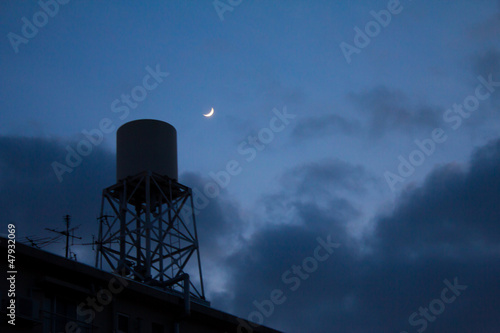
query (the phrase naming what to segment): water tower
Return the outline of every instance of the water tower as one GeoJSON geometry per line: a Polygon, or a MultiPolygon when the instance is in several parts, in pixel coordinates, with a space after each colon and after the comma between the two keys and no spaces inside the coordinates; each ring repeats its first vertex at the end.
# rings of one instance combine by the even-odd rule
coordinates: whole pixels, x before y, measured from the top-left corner
{"type": "Polygon", "coordinates": [[[104,261],[116,272],[140,282],[165,289],[181,291],[188,297],[193,296],[201,300],[205,299],[193,203],[191,188],[178,183],[177,154],[177,136],[176,129],[168,123],[156,120],[137,120],[122,125],[117,132],[117,183],[103,190],[96,261],[96,266],[102,267],[104,261]],[[187,270],[198,273],[189,277],[187,270]]]}

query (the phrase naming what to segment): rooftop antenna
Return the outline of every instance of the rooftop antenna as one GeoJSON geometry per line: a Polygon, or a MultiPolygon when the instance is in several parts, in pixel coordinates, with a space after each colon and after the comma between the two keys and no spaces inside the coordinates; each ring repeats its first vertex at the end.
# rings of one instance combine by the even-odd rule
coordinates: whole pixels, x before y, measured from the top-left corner
{"type": "Polygon", "coordinates": [[[26,238],[25,236],[26,239],[31,245],[33,247],[40,249],[40,248],[35,241],[31,239],[31,238],[27,236],[26,238]]]}
{"type": "Polygon", "coordinates": [[[41,249],[42,248],[49,245],[54,243],[58,243],[59,239],[62,238],[62,235],[58,235],[54,237],[45,237],[37,236],[31,235],[33,236],[27,236],[23,238],[25,239],[20,242],[24,244],[29,244],[33,247],[41,249]]]}
{"type": "MultiPolygon", "coordinates": [[[[46,230],[57,233],[66,237],[65,256],[67,258],[69,258],[70,249],[69,240],[71,238],[73,243],[74,238],[75,239],[83,239],[80,237],[74,236],[74,230],[78,229],[80,227],[78,226],[74,227],[70,229],[70,221],[71,217],[70,215],[66,215],[63,217],[66,225],[66,230],[62,231],[60,231],[53,229],[49,228],[45,228],[46,230]]],[[[76,256],[75,254],[75,258],[76,260],[76,256]]]]}
{"type": "MultiPolygon", "coordinates": [[[[88,246],[92,246],[92,251],[95,251],[97,246],[97,249],[101,243],[97,240],[96,239],[94,233],[92,236],[92,242],[88,243],[73,244],[75,245],[88,246]]],[[[72,255],[76,261],[76,253],[72,252],[69,254],[72,255]]],[[[108,242],[106,243],[120,243],[117,241],[112,241],[108,242]]],[[[96,256],[98,255],[98,251],[96,251],[96,256]]],[[[97,256],[96,259],[97,261],[97,256]]],[[[102,270],[102,267],[101,268],[102,270]]]]}

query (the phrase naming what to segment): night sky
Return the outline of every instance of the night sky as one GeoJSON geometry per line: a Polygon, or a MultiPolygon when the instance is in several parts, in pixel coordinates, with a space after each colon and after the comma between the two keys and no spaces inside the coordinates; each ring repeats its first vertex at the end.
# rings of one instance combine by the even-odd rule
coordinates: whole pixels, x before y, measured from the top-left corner
{"type": "MultiPolygon", "coordinates": [[[[179,180],[199,193],[197,219],[205,286],[213,307],[286,332],[498,332],[500,328],[500,81],[500,2],[496,0],[430,1],[291,1],[210,0],[190,1],[5,1],[0,2],[0,81],[0,233],[6,234],[8,222],[17,225],[17,239],[27,236],[53,236],[43,228],[63,229],[63,215],[70,214],[78,236],[88,243],[96,233],[102,189],[115,183],[115,129],[127,122],[143,118],[163,120],[176,127],[178,135],[179,180]],[[203,117],[213,106],[215,113],[211,118],[203,117]],[[234,175],[223,177],[229,167],[234,175]]],[[[88,245],[72,247],[80,262],[94,264],[94,254],[88,245]]],[[[43,249],[64,255],[63,242],[43,249]]]]}

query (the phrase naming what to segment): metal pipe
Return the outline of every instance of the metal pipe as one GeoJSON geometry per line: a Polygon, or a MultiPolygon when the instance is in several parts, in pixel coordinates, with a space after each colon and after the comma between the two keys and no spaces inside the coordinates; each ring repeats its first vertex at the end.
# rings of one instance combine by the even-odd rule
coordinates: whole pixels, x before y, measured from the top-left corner
{"type": "Polygon", "coordinates": [[[190,278],[189,274],[185,273],[184,273],[174,278],[160,284],[160,285],[164,287],[168,287],[173,285],[181,281],[183,281],[184,287],[184,315],[188,316],[190,313],[190,278]]]}

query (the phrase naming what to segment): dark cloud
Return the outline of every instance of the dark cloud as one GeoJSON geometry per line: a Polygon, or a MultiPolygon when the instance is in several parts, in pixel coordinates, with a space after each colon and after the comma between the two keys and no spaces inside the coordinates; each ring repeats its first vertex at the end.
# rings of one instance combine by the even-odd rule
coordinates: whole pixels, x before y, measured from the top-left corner
{"type": "Polygon", "coordinates": [[[450,304],[446,304],[443,313],[433,316],[425,330],[432,332],[450,331],[457,332],[481,331],[494,332],[500,324],[495,313],[499,307],[500,287],[496,281],[500,270],[500,253],[498,243],[500,214],[497,207],[500,200],[500,139],[479,149],[473,154],[468,168],[451,164],[437,168],[428,177],[422,186],[407,191],[398,201],[396,207],[390,215],[376,218],[374,232],[361,242],[353,241],[344,227],[354,216],[348,200],[330,190],[329,202],[344,202],[340,205],[325,206],[297,200],[296,194],[300,192],[307,197],[313,197],[318,187],[302,186],[316,174],[317,180],[327,180],[322,187],[347,184],[351,181],[336,181],[342,177],[358,179],[363,172],[347,173],[344,167],[332,168],[331,176],[326,174],[327,168],[305,167],[288,173],[298,178],[288,186],[296,191],[287,191],[267,199],[271,207],[274,202],[285,203],[294,208],[294,217],[303,223],[271,225],[256,231],[241,250],[225,260],[232,274],[228,288],[234,292],[231,306],[237,314],[246,318],[262,304],[268,304],[272,289],[282,290],[286,299],[282,304],[276,304],[264,323],[288,332],[412,332],[423,331],[423,316],[418,314],[420,308],[428,308],[431,301],[440,298],[447,281],[468,287],[450,304]],[[341,245],[326,261],[318,263],[317,269],[301,280],[298,288],[292,290],[292,284],[283,280],[283,274],[313,255],[319,237],[325,238],[329,236],[341,245]],[[410,325],[409,317],[416,312],[419,324],[410,325]]]}
{"type": "Polygon", "coordinates": [[[475,74],[480,75],[486,77],[490,74],[492,74],[494,79],[498,79],[498,76],[500,76],[500,50],[492,48],[478,54],[474,57],[473,70],[475,74]]]}
{"type": "Polygon", "coordinates": [[[314,116],[306,118],[302,117],[291,133],[292,138],[296,140],[301,140],[310,138],[330,136],[341,134],[350,135],[359,133],[360,128],[360,124],[356,121],[349,120],[337,114],[323,114],[325,115],[314,116]]]}
{"type": "MultiPolygon", "coordinates": [[[[325,287],[319,273],[313,273],[306,279],[301,281],[296,291],[290,293],[290,287],[297,283],[282,279],[282,275],[294,265],[300,265],[305,257],[314,256],[314,250],[319,244],[317,238],[341,244],[340,250],[345,252],[344,248],[352,248],[354,244],[347,234],[347,223],[360,215],[358,209],[347,199],[331,188],[342,190],[363,191],[362,181],[370,178],[362,167],[356,166],[337,160],[326,160],[316,163],[311,163],[287,170],[280,181],[284,190],[265,196],[262,200],[269,222],[266,227],[260,229],[247,241],[240,251],[230,256],[225,263],[232,275],[228,288],[234,292],[232,308],[245,318],[254,310],[253,300],[260,302],[270,297],[270,292],[275,288],[283,291],[287,300],[283,305],[277,306],[275,315],[266,320],[265,324],[270,324],[280,328],[292,331],[306,328],[310,331],[322,331],[318,325],[316,330],[311,320],[315,316],[313,309],[326,299],[318,298],[313,280],[325,287]],[[305,306],[297,306],[297,302],[305,306]]],[[[345,269],[341,263],[336,263],[331,259],[333,265],[341,270],[345,269]]],[[[324,265],[321,270],[329,269],[324,265]]]]}
{"type": "Polygon", "coordinates": [[[309,192],[320,187],[326,187],[332,189],[342,189],[357,192],[365,190],[366,185],[373,179],[368,173],[363,166],[357,165],[353,165],[338,159],[327,159],[317,162],[311,162],[294,168],[286,172],[280,181],[284,185],[289,184],[292,182],[299,183],[296,189],[300,192],[309,192]]]}
{"type": "Polygon", "coordinates": [[[401,199],[396,210],[388,217],[379,219],[375,239],[386,252],[384,253],[406,256],[468,256],[481,254],[486,250],[496,247],[500,236],[500,211],[497,207],[500,200],[500,141],[495,141],[476,151],[472,157],[469,170],[465,170],[453,164],[445,165],[434,170],[427,178],[423,186],[406,193],[401,199]]]}
{"type": "MultiPolygon", "coordinates": [[[[223,188],[220,194],[216,197],[212,199],[206,197],[208,204],[201,206],[196,215],[197,226],[200,242],[200,246],[203,257],[211,261],[225,257],[228,253],[228,248],[231,248],[235,242],[237,242],[242,230],[245,226],[241,220],[238,204],[230,199],[223,188]]],[[[204,186],[212,180],[205,178],[198,174],[190,172],[181,173],[180,182],[203,193],[204,186]]]]}
{"type": "Polygon", "coordinates": [[[370,90],[359,93],[349,93],[348,98],[367,120],[363,122],[332,113],[301,118],[292,131],[292,139],[301,140],[312,138],[321,138],[341,134],[351,136],[359,136],[367,133],[370,139],[374,137],[379,138],[391,132],[400,132],[414,134],[423,129],[433,129],[440,126],[443,110],[439,108],[428,106],[414,106],[406,95],[400,91],[390,89],[384,86],[379,86],[370,90]]]}
{"type": "MultiPolygon", "coordinates": [[[[496,48],[490,48],[482,52],[475,55],[473,59],[473,72],[475,76],[481,76],[487,80],[490,75],[492,76],[492,80],[496,82],[500,82],[500,50],[496,48]]],[[[500,113],[500,87],[496,87],[490,98],[486,102],[491,106],[493,114],[496,114],[497,118],[500,113]]],[[[473,84],[477,85],[477,81],[473,84]]]]}
{"type": "Polygon", "coordinates": [[[389,132],[396,131],[414,133],[421,129],[433,129],[439,126],[441,122],[442,110],[427,106],[412,106],[407,96],[403,93],[397,90],[392,90],[384,86],[379,86],[368,91],[360,93],[353,93],[349,94],[349,98],[362,113],[368,116],[367,124],[369,135],[376,137],[380,137],[389,132]]]}
{"type": "MultiPolygon", "coordinates": [[[[113,184],[115,180],[115,156],[101,147],[94,147],[91,154],[82,158],[81,164],[74,168],[72,172],[63,174],[63,181],[59,182],[52,167],[54,161],[65,164],[68,146],[75,148],[79,141],[58,139],[1,136],[0,141],[0,220],[4,223],[16,223],[19,236],[38,235],[48,236],[52,235],[44,228],[63,229],[63,216],[67,214],[72,215],[72,226],[81,225],[75,235],[83,237],[85,241],[91,241],[91,234],[97,234],[97,218],[100,213],[100,203],[102,189],[113,184]]],[[[52,247],[57,253],[62,254],[63,244],[52,247]]],[[[81,248],[75,247],[79,251],[86,251],[81,248]]]]}
{"type": "Polygon", "coordinates": [[[320,161],[307,163],[287,170],[280,178],[281,190],[275,193],[263,195],[261,202],[269,219],[274,223],[292,223],[296,222],[305,223],[321,223],[325,218],[316,219],[309,216],[324,213],[332,219],[343,221],[347,218],[354,218],[361,215],[353,204],[342,195],[347,194],[364,194],[369,186],[376,181],[362,166],[350,164],[337,159],[326,159],[320,161]],[[323,209],[319,207],[328,207],[323,209]]]}

